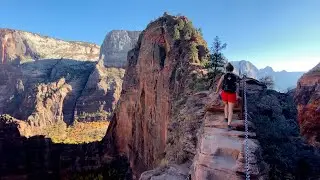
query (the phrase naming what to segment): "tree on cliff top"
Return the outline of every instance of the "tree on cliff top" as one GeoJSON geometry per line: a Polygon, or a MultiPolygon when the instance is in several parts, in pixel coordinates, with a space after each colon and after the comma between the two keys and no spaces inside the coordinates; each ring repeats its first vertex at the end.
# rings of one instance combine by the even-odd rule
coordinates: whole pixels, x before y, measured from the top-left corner
{"type": "Polygon", "coordinates": [[[268,87],[266,88],[273,89],[274,87],[274,81],[272,77],[270,76],[266,76],[259,79],[259,81],[263,83],[268,87]]]}
{"type": "Polygon", "coordinates": [[[223,68],[225,65],[227,61],[227,60],[223,54],[222,55],[221,51],[226,48],[227,44],[221,42],[218,36],[216,36],[212,45],[211,48],[210,60],[206,66],[207,67],[209,71],[208,75],[210,80],[214,80],[217,76],[222,74],[223,72],[223,68]]]}

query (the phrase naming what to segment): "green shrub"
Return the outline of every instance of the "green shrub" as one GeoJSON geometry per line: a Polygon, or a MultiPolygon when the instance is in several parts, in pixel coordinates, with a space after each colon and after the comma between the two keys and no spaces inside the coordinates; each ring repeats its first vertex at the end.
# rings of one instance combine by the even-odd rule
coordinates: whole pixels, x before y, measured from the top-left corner
{"type": "Polygon", "coordinates": [[[191,56],[192,62],[193,63],[200,63],[198,57],[198,53],[197,44],[193,42],[190,44],[189,51],[189,53],[188,51],[190,58],[191,56]]]}
{"type": "Polygon", "coordinates": [[[194,28],[191,21],[187,22],[183,28],[182,33],[183,31],[183,40],[190,40],[192,36],[193,38],[194,34],[194,28]]]}
{"type": "Polygon", "coordinates": [[[177,26],[174,26],[174,32],[173,36],[174,40],[176,40],[180,39],[180,32],[177,26]]]}
{"type": "Polygon", "coordinates": [[[177,24],[174,26],[177,27],[177,30],[180,30],[178,31],[183,30],[185,23],[181,18],[178,18],[177,20],[177,24]]]}

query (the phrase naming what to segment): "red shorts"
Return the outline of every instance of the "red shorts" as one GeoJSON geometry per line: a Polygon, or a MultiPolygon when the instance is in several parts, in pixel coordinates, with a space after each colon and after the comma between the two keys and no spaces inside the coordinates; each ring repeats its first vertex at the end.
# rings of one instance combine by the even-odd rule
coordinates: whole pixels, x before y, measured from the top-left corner
{"type": "Polygon", "coordinates": [[[237,99],[236,97],[236,93],[231,93],[223,91],[222,90],[221,96],[222,100],[226,102],[235,103],[236,103],[237,99]]]}

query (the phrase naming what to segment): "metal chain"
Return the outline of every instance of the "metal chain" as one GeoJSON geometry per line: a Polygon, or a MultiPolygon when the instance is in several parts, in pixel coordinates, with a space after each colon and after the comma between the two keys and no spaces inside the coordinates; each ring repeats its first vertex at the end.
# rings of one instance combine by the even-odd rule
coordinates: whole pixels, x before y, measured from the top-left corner
{"type": "Polygon", "coordinates": [[[247,110],[247,106],[246,89],[246,76],[244,76],[243,86],[243,90],[244,106],[245,123],[245,143],[244,141],[245,149],[245,160],[246,176],[246,180],[250,180],[249,163],[249,156],[248,158],[249,153],[248,138],[248,124],[247,115],[248,117],[247,110]]]}
{"type": "MultiPolygon", "coordinates": [[[[246,75],[244,75],[243,78],[243,92],[244,106],[245,124],[245,139],[244,143],[245,147],[245,162],[246,176],[246,180],[250,180],[249,162],[249,153],[248,136],[248,123],[247,116],[248,118],[247,107],[246,89],[246,75]]],[[[190,173],[185,180],[191,180],[191,178],[190,173]]]]}

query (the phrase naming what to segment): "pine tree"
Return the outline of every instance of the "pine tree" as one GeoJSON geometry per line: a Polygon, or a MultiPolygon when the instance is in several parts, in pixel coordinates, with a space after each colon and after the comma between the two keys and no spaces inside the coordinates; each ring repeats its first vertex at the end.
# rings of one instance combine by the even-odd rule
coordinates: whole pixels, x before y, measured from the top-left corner
{"type": "MultiPolygon", "coordinates": [[[[218,36],[216,36],[213,43],[211,48],[210,61],[207,67],[208,67],[209,71],[211,71],[208,78],[214,80],[218,75],[222,74],[223,70],[223,68],[225,65],[227,61],[227,60],[223,54],[222,55],[221,51],[226,48],[227,44],[225,43],[223,43],[223,45],[218,36]]],[[[211,82],[213,82],[212,80],[211,82]]]]}

